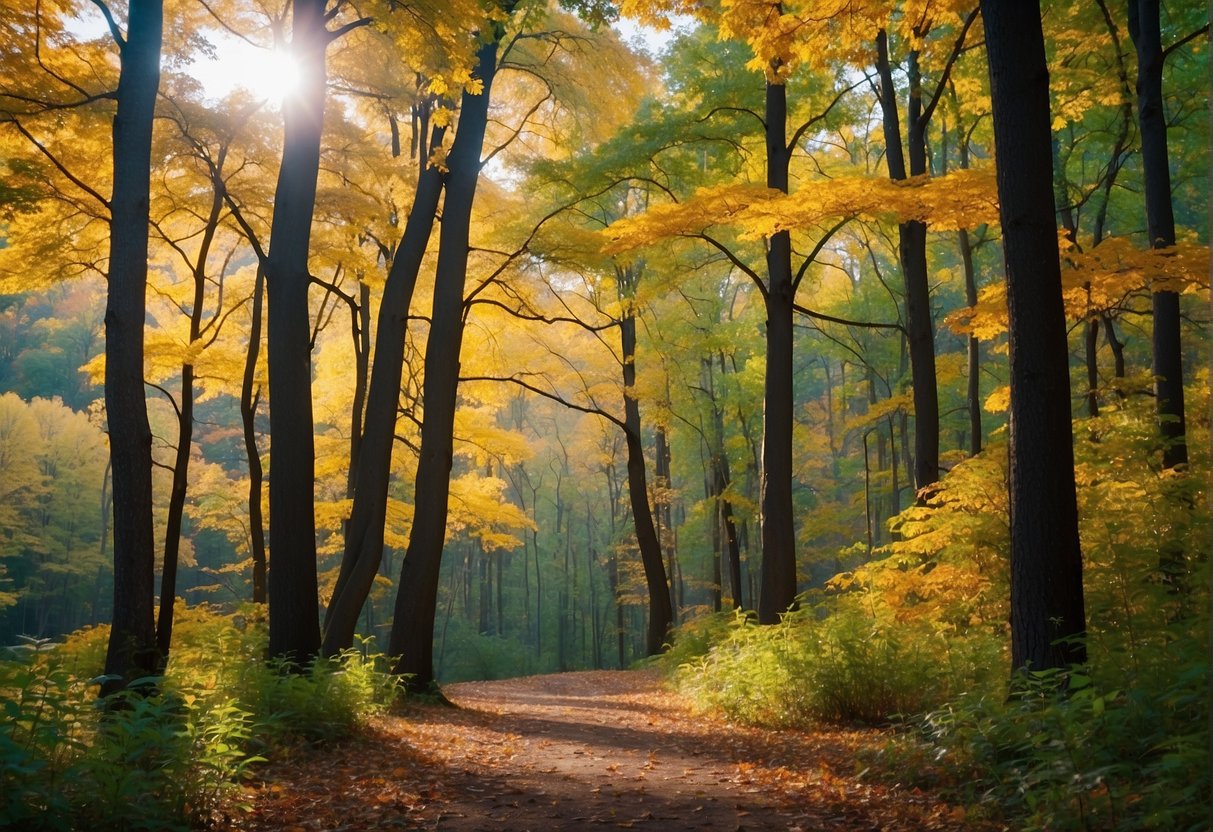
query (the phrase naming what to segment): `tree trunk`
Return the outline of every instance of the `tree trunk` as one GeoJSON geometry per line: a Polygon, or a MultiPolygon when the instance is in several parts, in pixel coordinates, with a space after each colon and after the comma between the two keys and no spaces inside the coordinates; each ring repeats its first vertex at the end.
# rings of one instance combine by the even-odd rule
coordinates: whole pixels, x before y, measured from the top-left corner
{"type": "Polygon", "coordinates": [[[646,472],[641,437],[641,426],[638,402],[635,398],[635,380],[636,320],[629,299],[625,299],[626,307],[620,322],[622,348],[625,414],[625,439],[627,454],[627,472],[629,499],[649,597],[649,617],[645,643],[646,655],[655,655],[661,652],[668,636],[673,617],[670,591],[660,545],[648,499],[646,472]]]}
{"type": "Polygon", "coordinates": [[[1067,345],[1051,174],[1049,91],[1039,4],[981,1],[989,59],[999,195],[1007,279],[1011,397],[1010,414],[1011,615],[1012,664],[1013,670],[1063,668],[1086,661],[1084,599],[1074,480],[1067,345]]]}
{"type": "Polygon", "coordinates": [[[257,442],[255,422],[259,393],[254,388],[261,339],[265,278],[263,268],[259,267],[256,274],[251,313],[250,331],[240,398],[240,408],[245,449],[249,472],[248,507],[252,573],[253,603],[264,604],[267,600],[267,569],[266,546],[262,508],[262,490],[263,470],[257,442]]]}
{"type": "MultiPolygon", "coordinates": [[[[187,494],[194,407],[194,366],[185,363],[182,367],[178,411],[178,434],[167,518],[161,583],[159,616],[157,622],[157,639],[162,671],[167,664],[172,634],[180,544],[184,507],[187,494]]],[[[204,228],[192,274],[194,289],[189,327],[189,336],[191,344],[199,339],[204,308],[208,257],[223,207],[222,184],[216,178],[210,211],[204,228]]],[[[221,150],[219,166],[224,155],[221,150]]]]}
{"type": "MultiPolygon", "coordinates": [[[[899,252],[906,297],[906,332],[909,345],[915,420],[914,485],[919,492],[935,483],[938,479],[939,419],[933,324],[931,316],[926,250],[926,225],[920,222],[912,221],[899,224],[899,252]]],[[[888,53],[887,34],[882,30],[877,37],[878,57],[877,68],[880,79],[880,97],[886,146],[886,162],[891,180],[907,179],[907,165],[902,149],[899,114],[888,53]]],[[[912,52],[909,59],[910,88],[907,114],[908,176],[917,176],[927,173],[925,134],[927,124],[922,115],[921,87],[917,52],[912,52]]]]}
{"type": "MultiPolygon", "coordinates": [[[[980,343],[976,337],[970,335],[967,341],[967,377],[966,406],[968,414],[970,437],[970,456],[976,456],[982,449],[984,437],[982,423],[982,404],[980,390],[980,343]]],[[[971,243],[967,230],[961,229],[958,235],[965,277],[966,303],[971,308],[975,307],[977,300],[977,293],[971,243]]]]}
{"type": "Polygon", "coordinates": [[[457,132],[449,153],[431,323],[425,358],[424,411],[415,492],[414,520],[399,582],[388,653],[401,656],[393,672],[409,674],[408,685],[411,690],[429,690],[434,684],[433,634],[439,573],[446,530],[453,449],[453,427],[459,372],[459,357],[463,331],[463,294],[467,271],[471,214],[481,165],[480,156],[487,124],[489,100],[496,69],[497,48],[501,32],[499,26],[495,37],[479,48],[476,75],[484,85],[480,95],[463,94],[457,132]]]}
{"type": "Polygon", "coordinates": [[[325,91],[325,52],[328,36],[324,26],[325,0],[292,0],[292,46],[300,75],[298,92],[283,103],[284,148],[275,196],[270,245],[267,257],[269,396],[271,453],[270,490],[269,654],[300,666],[309,664],[320,648],[314,506],[314,448],[311,376],[308,252],[319,165],[325,91]]]}
{"type": "MultiPolygon", "coordinates": [[[[797,576],[792,495],[793,325],[793,295],[790,233],[784,230],[770,238],[767,251],[768,283],[765,297],[766,323],[766,351],[764,427],[760,489],[762,553],[761,586],[758,609],[760,623],[773,625],[794,603],[797,590],[797,576]]],[[[785,86],[766,82],[765,124],[767,163],[767,187],[788,193],[790,151],[786,144],[787,103],[785,86]]]]}
{"type": "Polygon", "coordinates": [[[102,685],[102,695],[121,690],[135,678],[155,674],[158,663],[153,605],[155,548],[152,518],[151,441],[144,391],[144,335],[149,225],[149,200],[152,126],[158,85],[163,22],[162,0],[131,0],[126,41],[120,44],[121,64],[113,129],[113,179],[110,256],[105,327],[106,337],[105,398],[111,449],[114,533],[114,586],[112,623],[104,670],[111,678],[102,685]]]}
{"type": "MultiPolygon", "coordinates": [[[[1175,245],[1175,236],[1162,82],[1164,55],[1161,44],[1159,0],[1129,0],[1129,30],[1136,48],[1138,61],[1137,89],[1138,117],[1141,139],[1148,235],[1151,248],[1160,249],[1175,245]]],[[[1161,435],[1164,441],[1163,466],[1170,469],[1187,463],[1179,295],[1172,291],[1154,291],[1153,296],[1153,365],[1157,411],[1161,435]]]]}
{"type": "MultiPolygon", "coordinates": [[[[402,239],[388,272],[377,320],[374,363],[366,407],[365,424],[360,446],[353,503],[339,576],[326,614],[323,648],[324,655],[331,656],[352,645],[358,615],[374,583],[382,555],[391,462],[403,369],[404,349],[411,299],[435,220],[442,184],[441,171],[422,160],[423,169],[402,239]]],[[[435,130],[431,147],[441,143],[445,130],[435,130]]]]}

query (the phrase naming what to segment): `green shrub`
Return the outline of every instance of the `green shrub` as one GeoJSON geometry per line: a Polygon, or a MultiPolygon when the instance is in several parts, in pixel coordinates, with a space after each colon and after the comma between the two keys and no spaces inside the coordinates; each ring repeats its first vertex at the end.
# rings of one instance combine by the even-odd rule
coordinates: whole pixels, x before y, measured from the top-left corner
{"type": "Polygon", "coordinates": [[[739,616],[722,638],[696,659],[682,665],[675,675],[676,684],[702,707],[718,709],[737,721],[770,726],[803,726],[820,720],[883,723],[898,714],[914,713],[938,705],[983,674],[1000,651],[992,639],[947,640],[925,628],[906,624],[884,624],[853,606],[829,603],[789,613],[778,626],[763,627],[739,616]]]}
{"type": "Polygon", "coordinates": [[[360,650],[351,648],[332,660],[317,659],[306,672],[294,672],[280,663],[256,661],[246,663],[236,689],[241,700],[255,713],[257,738],[269,744],[298,737],[312,742],[344,737],[372,716],[382,713],[394,702],[401,690],[400,677],[385,672],[380,666],[387,662],[381,654],[364,655],[360,650]]]}
{"type": "Polygon", "coordinates": [[[186,829],[205,821],[221,805],[228,805],[250,766],[263,759],[253,753],[296,738],[319,740],[342,736],[391,704],[399,690],[399,679],[377,668],[383,657],[351,650],[332,661],[317,661],[307,673],[290,673],[264,662],[265,640],[264,616],[253,609],[232,617],[207,608],[182,609],[178,614],[172,658],[164,678],[147,679],[107,703],[97,702],[95,672],[103,658],[106,628],[92,628],[73,635],[61,646],[32,640],[0,659],[0,696],[5,720],[0,728],[0,828],[63,830],[82,828],[167,830],[186,829]]]}
{"type": "Polygon", "coordinates": [[[1210,824],[1207,686],[1208,667],[1202,656],[1176,657],[1180,671],[1150,684],[1145,680],[1130,690],[1106,689],[1081,676],[1072,677],[1070,690],[1061,690],[1048,673],[1036,676],[1008,697],[968,696],[921,718],[922,745],[931,757],[944,763],[959,797],[970,803],[994,801],[1025,830],[1206,830],[1210,824]]]}

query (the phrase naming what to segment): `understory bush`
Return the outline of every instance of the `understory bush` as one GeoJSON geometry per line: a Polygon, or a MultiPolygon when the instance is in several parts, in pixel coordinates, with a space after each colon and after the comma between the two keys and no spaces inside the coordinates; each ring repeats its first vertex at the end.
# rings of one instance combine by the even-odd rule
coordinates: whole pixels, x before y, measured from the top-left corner
{"type": "Polygon", "coordinates": [[[999,649],[991,640],[950,641],[918,629],[885,625],[854,609],[825,610],[822,606],[806,606],[785,616],[779,625],[764,628],[740,613],[721,639],[699,657],[683,663],[675,672],[675,682],[699,707],[717,709],[738,722],[777,727],[805,726],[818,721],[885,723],[896,714],[911,714],[940,705],[998,657],[999,649]]]}
{"type": "Polygon", "coordinates": [[[1190,469],[1164,470],[1150,403],[1129,402],[1083,424],[1075,465],[1084,565],[1087,665],[1058,671],[1012,674],[1007,653],[1009,528],[1006,498],[1006,449],[1000,443],[952,468],[923,505],[908,508],[892,523],[898,539],[873,553],[877,557],[835,577],[775,626],[760,627],[740,615],[722,632],[715,621],[680,629],[673,646],[674,683],[697,703],[744,722],[801,728],[819,720],[890,722],[896,727],[884,749],[858,762],[875,780],[934,789],[1013,828],[1028,830],[1163,830],[1179,832],[1213,829],[1210,807],[1208,543],[1209,537],[1207,423],[1189,425],[1190,469]]]}
{"type": "Polygon", "coordinates": [[[398,678],[377,669],[383,658],[351,649],[332,662],[318,661],[304,674],[264,663],[265,629],[259,612],[251,608],[238,616],[222,615],[204,607],[179,610],[174,636],[174,650],[165,676],[135,681],[127,690],[102,703],[95,694],[108,631],[94,627],[73,635],[61,646],[31,639],[0,657],[0,697],[5,715],[0,731],[0,828],[31,830],[114,829],[164,830],[187,829],[205,822],[219,810],[237,809],[240,783],[265,753],[296,738],[311,741],[341,737],[390,704],[399,689],[398,678]]]}

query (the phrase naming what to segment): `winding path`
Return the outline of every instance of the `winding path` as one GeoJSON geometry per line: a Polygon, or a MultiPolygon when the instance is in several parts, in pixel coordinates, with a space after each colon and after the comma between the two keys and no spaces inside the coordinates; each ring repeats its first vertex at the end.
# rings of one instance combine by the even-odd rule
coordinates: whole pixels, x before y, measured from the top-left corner
{"type": "Polygon", "coordinates": [[[452,685],[445,692],[458,707],[412,706],[401,714],[379,720],[370,733],[336,747],[302,751],[268,768],[250,794],[252,812],[226,824],[232,829],[301,831],[419,828],[452,832],[626,829],[671,830],[897,830],[990,828],[967,824],[963,812],[917,790],[867,784],[856,778],[858,748],[879,746],[880,736],[868,731],[831,730],[809,733],[748,729],[696,715],[654,675],[643,672],[596,671],[452,685]]]}

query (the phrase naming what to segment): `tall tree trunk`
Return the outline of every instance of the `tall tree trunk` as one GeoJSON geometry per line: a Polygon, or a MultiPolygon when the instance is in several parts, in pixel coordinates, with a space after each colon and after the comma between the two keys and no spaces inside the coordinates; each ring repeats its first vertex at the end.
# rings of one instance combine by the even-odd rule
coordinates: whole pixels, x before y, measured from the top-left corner
{"type": "MultiPolygon", "coordinates": [[[[172,635],[180,544],[187,491],[194,409],[194,368],[191,362],[182,366],[177,418],[178,432],[171,489],[167,515],[157,632],[157,640],[162,669],[167,665],[172,635]]],[[[216,180],[209,214],[206,221],[192,272],[193,294],[189,326],[190,344],[200,338],[206,287],[207,261],[218,225],[223,204],[222,183],[216,180]]],[[[221,151],[218,164],[221,168],[225,151],[221,151]]]]}
{"type": "Polygon", "coordinates": [[[144,391],[144,336],[149,226],[149,195],[153,117],[158,86],[163,22],[162,0],[131,0],[126,38],[119,43],[121,64],[113,129],[113,188],[111,202],[111,240],[105,325],[106,339],[105,398],[111,451],[114,524],[114,607],[104,672],[111,678],[102,685],[103,695],[121,690],[133,679],[155,673],[158,663],[153,605],[155,548],[152,518],[151,441],[144,391]]]}
{"type": "MultiPolygon", "coordinates": [[[[1159,0],[1129,0],[1129,30],[1136,48],[1138,61],[1137,89],[1138,117],[1141,140],[1148,236],[1151,247],[1161,249],[1175,245],[1175,236],[1162,82],[1164,55],[1161,44],[1159,0]]],[[[1153,366],[1157,409],[1160,431],[1164,441],[1163,466],[1170,469],[1187,463],[1179,295],[1173,291],[1153,291],[1153,366]]]]}
{"type": "Polygon", "coordinates": [[[265,532],[262,511],[262,492],[263,470],[257,440],[255,421],[259,392],[254,390],[261,338],[265,280],[264,269],[259,266],[256,274],[251,313],[250,331],[240,397],[240,409],[245,449],[249,473],[248,506],[250,547],[251,551],[253,603],[264,604],[267,600],[267,566],[265,532]]]}
{"type": "MultiPolygon", "coordinates": [[[[766,332],[765,408],[760,489],[762,551],[761,587],[758,609],[760,623],[773,625],[793,605],[797,590],[797,576],[792,494],[793,326],[793,283],[790,233],[783,230],[769,239],[767,254],[768,282],[765,296],[766,332]]],[[[786,142],[787,106],[785,85],[766,83],[765,130],[768,187],[788,193],[790,152],[786,142]]]]}
{"type": "Polygon", "coordinates": [[[673,620],[673,612],[670,591],[660,545],[648,499],[646,472],[642,441],[639,407],[635,395],[636,319],[629,299],[625,299],[625,310],[619,322],[622,346],[627,464],[628,492],[649,598],[649,617],[645,643],[646,655],[655,655],[661,652],[673,620]]]}
{"type": "Polygon", "coordinates": [[[310,663],[320,648],[314,503],[314,447],[311,375],[308,253],[318,174],[325,93],[325,49],[329,38],[324,26],[325,0],[292,0],[292,48],[300,74],[298,92],[283,103],[284,149],[275,195],[270,244],[267,256],[269,397],[271,453],[270,493],[269,654],[300,666],[310,663]]]}
{"type": "MultiPolygon", "coordinates": [[[[909,345],[915,420],[914,486],[920,492],[938,480],[939,419],[933,324],[931,316],[926,250],[926,225],[920,222],[912,221],[899,224],[899,253],[905,290],[907,340],[909,345]]],[[[887,34],[882,30],[877,37],[877,69],[880,80],[880,98],[886,147],[886,162],[891,180],[902,180],[927,173],[925,135],[927,120],[923,116],[921,85],[917,51],[910,53],[908,71],[910,85],[907,119],[908,170],[902,147],[899,112],[889,59],[887,34]]]]}
{"type": "Polygon", "coordinates": [[[409,674],[408,686],[414,690],[428,690],[434,685],[433,634],[439,573],[446,530],[453,449],[453,427],[459,372],[459,357],[464,324],[463,294],[468,265],[470,221],[481,165],[481,157],[501,30],[498,26],[496,36],[478,50],[476,75],[484,85],[479,95],[463,93],[457,132],[449,154],[430,331],[425,356],[424,411],[415,492],[414,520],[399,582],[388,653],[400,656],[394,672],[409,674]]]}
{"type": "MultiPolygon", "coordinates": [[[[442,187],[442,172],[423,159],[415,197],[402,239],[389,270],[378,315],[375,342],[375,357],[367,400],[364,431],[360,443],[353,503],[339,576],[326,614],[323,653],[329,657],[352,645],[358,614],[371,590],[382,556],[392,452],[397,418],[404,357],[404,346],[412,295],[433,228],[442,187]]],[[[441,144],[445,130],[435,129],[431,147],[441,144]]]]}
{"type": "Polygon", "coordinates": [[[1037,671],[1085,662],[1085,616],[1074,479],[1067,345],[1051,174],[1049,91],[1039,3],[1010,3],[982,0],[991,84],[997,171],[1007,279],[1011,395],[1010,422],[1011,608],[1012,668],[1037,671]]]}

